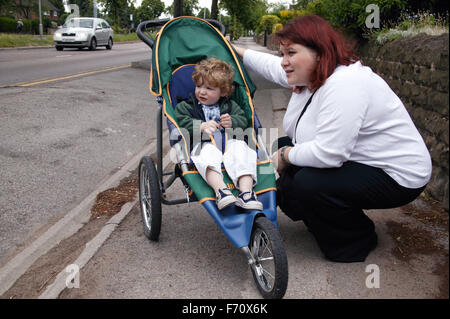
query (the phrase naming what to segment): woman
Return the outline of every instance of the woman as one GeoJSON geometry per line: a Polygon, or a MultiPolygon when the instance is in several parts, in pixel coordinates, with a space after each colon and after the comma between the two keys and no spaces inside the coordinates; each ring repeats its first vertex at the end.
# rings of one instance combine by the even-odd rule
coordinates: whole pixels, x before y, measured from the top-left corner
{"type": "Polygon", "coordinates": [[[281,57],[238,47],[234,47],[247,67],[271,81],[292,89],[292,95],[283,120],[283,127],[288,136],[278,139],[278,149],[273,158],[280,176],[278,182],[277,200],[281,209],[293,220],[303,220],[316,239],[321,250],[328,259],[339,262],[349,262],[364,261],[370,251],[376,247],[377,241],[374,224],[364,213],[362,209],[378,209],[398,207],[413,201],[423,191],[431,176],[431,158],[424,142],[400,100],[383,79],[362,64],[342,37],[323,19],[313,14],[296,19],[275,35],[280,43],[281,57]]]}

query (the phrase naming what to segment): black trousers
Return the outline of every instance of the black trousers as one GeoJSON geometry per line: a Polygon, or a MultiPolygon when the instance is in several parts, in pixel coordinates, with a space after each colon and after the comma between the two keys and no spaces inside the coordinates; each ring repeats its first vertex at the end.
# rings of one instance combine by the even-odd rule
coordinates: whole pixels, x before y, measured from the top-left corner
{"type": "MultiPolygon", "coordinates": [[[[362,262],[377,244],[377,237],[373,221],[364,213],[362,209],[384,209],[402,206],[414,200],[424,190],[425,186],[417,189],[412,189],[401,186],[381,169],[355,162],[348,161],[338,168],[318,168],[290,166],[282,173],[277,181],[277,202],[284,213],[294,220],[302,220],[314,236],[321,250],[328,259],[338,262],[362,262]]],[[[278,139],[278,147],[292,144],[288,136],[278,139]]]]}

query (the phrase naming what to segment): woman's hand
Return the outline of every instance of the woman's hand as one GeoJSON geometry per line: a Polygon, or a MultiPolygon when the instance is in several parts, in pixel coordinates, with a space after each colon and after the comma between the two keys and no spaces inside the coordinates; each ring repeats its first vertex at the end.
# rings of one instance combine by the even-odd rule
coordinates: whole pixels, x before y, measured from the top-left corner
{"type": "Polygon", "coordinates": [[[285,150],[284,155],[284,159],[287,161],[283,161],[283,160],[281,157],[281,153],[282,149],[281,148],[276,152],[274,153],[272,157],[272,161],[275,167],[275,168],[280,175],[288,165],[290,165],[288,157],[288,154],[290,150],[292,147],[287,147],[285,150]]]}
{"type": "Polygon", "coordinates": [[[211,134],[218,129],[219,125],[217,122],[211,120],[211,121],[206,122],[202,122],[200,126],[200,130],[203,134],[203,132],[207,134],[211,134]]]}
{"type": "Polygon", "coordinates": [[[220,125],[224,128],[232,128],[232,120],[229,114],[227,113],[223,114],[222,114],[220,118],[220,125]]]}
{"type": "Polygon", "coordinates": [[[240,57],[242,60],[244,55],[244,54],[247,49],[245,48],[240,47],[233,44],[232,45],[233,47],[240,57]]]}

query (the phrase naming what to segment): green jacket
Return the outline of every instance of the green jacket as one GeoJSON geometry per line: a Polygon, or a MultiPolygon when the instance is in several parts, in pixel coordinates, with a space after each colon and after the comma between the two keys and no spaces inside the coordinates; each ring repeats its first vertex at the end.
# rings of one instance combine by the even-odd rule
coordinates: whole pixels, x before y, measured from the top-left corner
{"type": "MultiPolygon", "coordinates": [[[[186,129],[190,135],[190,139],[185,140],[192,142],[192,140],[194,129],[200,131],[200,124],[205,121],[205,119],[201,105],[195,98],[191,98],[190,102],[182,101],[178,103],[175,109],[175,113],[177,122],[180,127],[186,129]]],[[[220,115],[228,113],[230,115],[232,122],[232,128],[240,128],[244,130],[250,126],[244,112],[236,102],[227,98],[222,98],[219,100],[220,108],[220,115]]]]}

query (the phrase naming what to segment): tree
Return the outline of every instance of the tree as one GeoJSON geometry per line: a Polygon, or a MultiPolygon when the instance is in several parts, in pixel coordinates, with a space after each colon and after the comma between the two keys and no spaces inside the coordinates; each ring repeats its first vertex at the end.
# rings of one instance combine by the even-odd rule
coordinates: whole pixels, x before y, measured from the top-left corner
{"type": "Polygon", "coordinates": [[[218,6],[218,0],[212,0],[211,9],[211,19],[213,19],[217,20],[218,18],[218,11],[219,13],[218,6]]]}
{"type": "Polygon", "coordinates": [[[237,23],[237,26],[230,26],[230,36],[234,39],[236,38],[234,32],[239,30],[242,28],[246,30],[255,30],[257,27],[261,16],[265,14],[267,10],[268,5],[265,0],[248,0],[244,1],[238,0],[221,0],[221,3],[231,17],[231,23],[237,23]]]}
{"type": "Polygon", "coordinates": [[[50,2],[59,10],[59,14],[60,16],[63,12],[64,14],[64,7],[63,0],[49,0],[49,2],[50,2]]]}
{"type": "Polygon", "coordinates": [[[103,3],[108,16],[110,21],[112,21],[113,26],[118,27],[120,26],[120,14],[124,7],[128,7],[128,1],[126,0],[98,0],[98,1],[103,3]]]}
{"type": "MultiPolygon", "coordinates": [[[[280,14],[278,13],[284,10],[288,10],[289,8],[289,6],[284,3],[280,1],[276,2],[278,3],[271,3],[269,6],[269,13],[273,15],[276,14],[280,14]]],[[[301,1],[308,2],[308,0],[299,0],[301,1]]]]}
{"type": "Polygon", "coordinates": [[[164,3],[160,0],[143,0],[140,7],[137,8],[136,12],[137,18],[141,21],[149,20],[153,20],[157,18],[164,12],[165,8],[164,3]]]}
{"type": "Polygon", "coordinates": [[[280,22],[280,18],[278,16],[274,15],[264,15],[261,19],[259,24],[260,30],[267,32],[269,34],[271,34],[273,30],[274,26],[280,22]]]}
{"type": "Polygon", "coordinates": [[[13,1],[14,0],[0,0],[0,11],[5,8],[5,9],[10,7],[13,1]]]}
{"type": "Polygon", "coordinates": [[[175,17],[182,16],[183,14],[183,7],[182,9],[183,4],[183,0],[174,0],[173,3],[173,16],[175,17]]]}
{"type": "Polygon", "coordinates": [[[293,4],[293,8],[298,10],[306,8],[312,1],[313,0],[298,0],[293,4]]]}
{"type": "MultiPolygon", "coordinates": [[[[198,4],[198,0],[183,0],[182,3],[182,15],[185,16],[195,16],[194,10],[195,11],[200,9],[200,8],[198,4]]],[[[174,5],[172,4],[166,8],[166,13],[170,14],[175,17],[174,10],[174,5]]],[[[174,3],[176,3],[176,0],[174,0],[174,3]]]]}
{"type": "Polygon", "coordinates": [[[93,17],[93,1],[91,0],[69,0],[68,3],[77,5],[79,9],[79,15],[82,17],[93,17]]]}
{"type": "Polygon", "coordinates": [[[197,17],[206,19],[210,19],[211,17],[211,13],[208,8],[200,8],[202,9],[198,12],[197,17]]]}
{"type": "Polygon", "coordinates": [[[25,18],[27,19],[31,19],[31,13],[33,12],[37,12],[38,10],[38,3],[36,2],[32,2],[29,0],[19,0],[15,1],[11,1],[10,8],[19,13],[25,18]]]}

